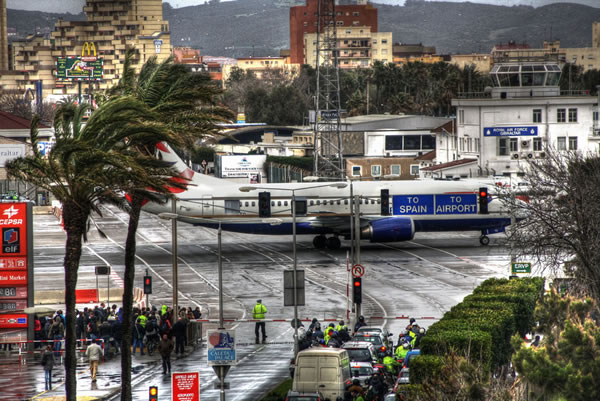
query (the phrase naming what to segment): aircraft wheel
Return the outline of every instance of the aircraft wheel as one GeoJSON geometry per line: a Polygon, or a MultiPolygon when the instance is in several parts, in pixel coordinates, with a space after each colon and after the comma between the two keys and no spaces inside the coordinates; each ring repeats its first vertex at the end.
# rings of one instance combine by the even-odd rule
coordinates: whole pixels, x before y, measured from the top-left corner
{"type": "Polygon", "coordinates": [[[313,246],[317,249],[322,249],[326,247],[327,245],[327,238],[323,235],[317,235],[319,236],[315,236],[313,240],[313,246]]]}
{"type": "Polygon", "coordinates": [[[489,244],[490,240],[488,236],[484,235],[482,235],[479,240],[480,240],[481,245],[487,246],[489,244]]]}
{"type": "Polygon", "coordinates": [[[341,243],[340,239],[336,236],[333,236],[327,239],[327,247],[330,249],[335,250],[340,248],[341,247],[341,243]]]}

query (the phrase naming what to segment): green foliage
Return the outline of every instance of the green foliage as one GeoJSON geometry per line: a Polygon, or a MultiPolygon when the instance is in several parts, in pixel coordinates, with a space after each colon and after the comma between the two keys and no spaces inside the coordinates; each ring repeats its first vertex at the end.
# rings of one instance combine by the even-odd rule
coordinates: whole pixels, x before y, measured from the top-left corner
{"type": "Polygon", "coordinates": [[[423,382],[426,378],[435,379],[441,375],[443,364],[444,366],[445,361],[443,356],[433,355],[424,355],[422,354],[410,360],[410,383],[419,384],[423,382]]]}
{"type": "Polygon", "coordinates": [[[444,355],[453,351],[474,361],[481,361],[482,364],[489,367],[492,357],[492,337],[490,333],[485,331],[474,329],[464,329],[460,330],[448,330],[430,333],[423,337],[420,344],[421,352],[425,355],[444,355]]]}
{"type": "Polygon", "coordinates": [[[477,304],[482,306],[486,304],[491,307],[500,304],[512,308],[514,315],[515,326],[519,334],[523,337],[530,331],[535,322],[534,317],[534,313],[537,297],[536,295],[528,293],[487,293],[483,294],[472,294],[466,297],[460,305],[465,304],[470,305],[477,304]]]}
{"type": "Polygon", "coordinates": [[[215,152],[214,148],[210,147],[201,146],[197,146],[193,148],[191,159],[193,163],[200,164],[204,159],[208,162],[214,162],[215,158],[215,152]]]}
{"type": "Polygon", "coordinates": [[[294,167],[299,169],[308,171],[312,171],[313,165],[313,157],[297,157],[275,156],[267,156],[267,163],[271,163],[279,165],[284,165],[294,167]]]}

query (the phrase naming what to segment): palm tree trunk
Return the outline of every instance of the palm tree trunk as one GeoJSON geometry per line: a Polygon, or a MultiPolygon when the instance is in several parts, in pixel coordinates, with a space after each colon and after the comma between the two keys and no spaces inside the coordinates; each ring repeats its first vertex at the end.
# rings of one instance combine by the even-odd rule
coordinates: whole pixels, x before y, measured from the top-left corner
{"type": "Polygon", "coordinates": [[[143,197],[133,193],[130,206],[128,232],[125,247],[125,265],[124,282],[123,305],[122,337],[121,348],[121,401],[132,401],[131,376],[131,363],[132,365],[131,351],[133,327],[133,292],[135,276],[136,233],[140,217],[143,197]]]}
{"type": "Polygon", "coordinates": [[[65,345],[65,365],[66,387],[66,401],[76,401],[77,397],[76,366],[77,362],[76,349],[76,315],[75,311],[76,301],[75,291],[77,285],[78,271],[82,249],[82,239],[90,211],[73,202],[65,202],[63,205],[63,214],[65,231],[67,232],[66,249],[64,262],[65,274],[65,299],[66,311],[65,316],[66,322],[65,345]]]}

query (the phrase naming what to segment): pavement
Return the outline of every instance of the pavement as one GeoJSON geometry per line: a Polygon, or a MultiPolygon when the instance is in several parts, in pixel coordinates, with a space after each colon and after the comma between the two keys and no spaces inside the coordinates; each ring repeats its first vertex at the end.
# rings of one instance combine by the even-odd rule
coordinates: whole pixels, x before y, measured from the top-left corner
{"type": "MultiPolygon", "coordinates": [[[[78,359],[77,368],[77,399],[82,401],[103,400],[109,400],[120,394],[121,388],[120,382],[121,366],[120,352],[108,359],[99,366],[97,374],[97,382],[92,382],[87,358],[82,356],[78,359]]],[[[156,371],[155,375],[162,374],[161,356],[157,351],[150,357],[146,352],[143,357],[138,353],[132,356],[132,385],[139,378],[144,378],[156,371]]],[[[53,390],[41,391],[29,399],[37,401],[60,401],[66,399],[64,365],[55,365],[53,372],[53,390]]],[[[43,378],[44,374],[38,356],[28,368],[34,374],[42,380],[39,384],[40,391],[44,387],[43,378]]],[[[200,348],[199,346],[188,346],[183,356],[171,355],[172,362],[188,357],[200,348]]]]}

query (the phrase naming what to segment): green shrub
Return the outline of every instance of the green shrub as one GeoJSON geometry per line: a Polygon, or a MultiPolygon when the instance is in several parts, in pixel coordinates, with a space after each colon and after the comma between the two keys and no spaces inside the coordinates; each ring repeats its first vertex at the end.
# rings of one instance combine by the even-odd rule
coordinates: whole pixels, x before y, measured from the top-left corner
{"type": "MultiPolygon", "coordinates": [[[[478,330],[462,329],[464,330],[448,330],[430,333],[423,337],[420,344],[421,353],[425,355],[435,355],[442,356],[447,354],[452,350],[461,355],[463,355],[474,361],[479,361],[489,369],[492,358],[492,338],[489,332],[478,330]]],[[[413,366],[411,360],[411,371],[413,366]]]]}
{"type": "Polygon", "coordinates": [[[421,384],[426,377],[432,379],[440,376],[444,362],[444,357],[435,355],[420,355],[412,359],[411,359],[409,372],[410,374],[410,384],[421,384]]]}
{"type": "Polygon", "coordinates": [[[488,293],[484,294],[473,294],[466,297],[463,303],[491,303],[495,304],[500,303],[513,307],[515,326],[520,336],[524,337],[526,333],[530,332],[535,322],[534,319],[534,314],[537,297],[530,293],[488,293]]]}

